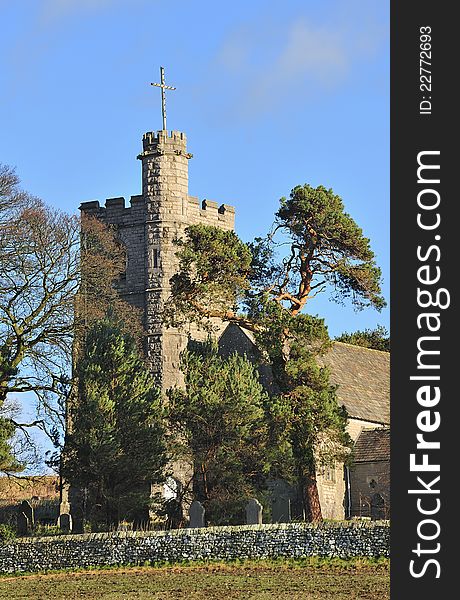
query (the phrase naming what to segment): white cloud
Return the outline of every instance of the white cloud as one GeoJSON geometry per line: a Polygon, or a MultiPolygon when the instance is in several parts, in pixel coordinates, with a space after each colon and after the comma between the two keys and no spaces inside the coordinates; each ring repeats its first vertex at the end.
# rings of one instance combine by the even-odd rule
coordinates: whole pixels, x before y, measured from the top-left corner
{"type": "Polygon", "coordinates": [[[300,21],[291,25],[286,36],[286,43],[275,64],[275,71],[281,72],[289,77],[301,77],[305,75],[310,75],[318,78],[326,82],[334,82],[343,76],[347,69],[349,60],[341,33],[323,28],[316,29],[305,21],[300,21]]]}
{"type": "Polygon", "coordinates": [[[221,45],[216,61],[218,73],[214,73],[213,79],[226,79],[225,85],[232,89],[231,94],[234,106],[239,107],[238,111],[248,114],[260,113],[290,102],[296,94],[305,98],[318,92],[332,91],[345,82],[356,65],[371,58],[382,42],[384,27],[367,17],[358,22],[342,16],[325,24],[319,23],[302,16],[285,23],[254,22],[230,33],[221,45]]]}
{"type": "Polygon", "coordinates": [[[256,110],[267,109],[281,103],[297,91],[303,93],[307,88],[328,87],[335,86],[344,79],[349,67],[349,60],[343,40],[338,32],[315,28],[304,20],[291,24],[284,33],[284,39],[276,56],[270,61],[260,66],[250,77],[250,82],[247,87],[247,108],[256,110]]]}

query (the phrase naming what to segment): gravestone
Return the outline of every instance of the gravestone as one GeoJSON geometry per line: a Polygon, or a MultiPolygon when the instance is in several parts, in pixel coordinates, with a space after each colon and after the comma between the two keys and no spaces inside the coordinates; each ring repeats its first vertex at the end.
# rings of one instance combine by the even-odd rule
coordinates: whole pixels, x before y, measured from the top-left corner
{"type": "Polygon", "coordinates": [[[63,513],[59,515],[58,520],[58,525],[61,530],[68,531],[68,532],[72,531],[72,519],[70,513],[63,513]]]}
{"type": "Polygon", "coordinates": [[[189,513],[189,528],[199,528],[205,526],[205,509],[202,504],[198,501],[193,501],[190,506],[189,513]]]}
{"type": "Polygon", "coordinates": [[[371,503],[371,520],[381,520],[386,518],[385,501],[381,494],[377,493],[372,496],[371,503]]]}
{"type": "Polygon", "coordinates": [[[291,503],[290,499],[282,496],[278,496],[273,499],[272,506],[272,523],[286,523],[290,522],[291,518],[291,503]]]}
{"type": "Polygon", "coordinates": [[[17,518],[17,531],[19,536],[28,535],[30,527],[30,525],[29,521],[27,517],[22,510],[19,510],[17,518]]]}
{"type": "Polygon", "coordinates": [[[248,525],[257,524],[262,524],[262,514],[263,508],[259,501],[255,498],[251,498],[248,502],[246,506],[246,522],[248,525]]]}
{"type": "Polygon", "coordinates": [[[182,502],[172,498],[165,503],[166,512],[167,518],[167,522],[166,529],[175,529],[180,528],[184,520],[184,514],[182,502]]]}
{"type": "Polygon", "coordinates": [[[33,527],[34,523],[34,510],[30,503],[25,500],[21,502],[20,508],[20,512],[24,513],[24,514],[27,518],[30,526],[33,527]]]}

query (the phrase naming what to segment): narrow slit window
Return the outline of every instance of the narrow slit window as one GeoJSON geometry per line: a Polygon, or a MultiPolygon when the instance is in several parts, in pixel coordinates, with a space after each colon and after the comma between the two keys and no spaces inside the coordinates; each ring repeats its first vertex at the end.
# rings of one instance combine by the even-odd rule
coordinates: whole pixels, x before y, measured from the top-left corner
{"type": "Polygon", "coordinates": [[[154,249],[153,252],[153,266],[154,268],[158,268],[159,266],[159,253],[158,249],[154,249]]]}

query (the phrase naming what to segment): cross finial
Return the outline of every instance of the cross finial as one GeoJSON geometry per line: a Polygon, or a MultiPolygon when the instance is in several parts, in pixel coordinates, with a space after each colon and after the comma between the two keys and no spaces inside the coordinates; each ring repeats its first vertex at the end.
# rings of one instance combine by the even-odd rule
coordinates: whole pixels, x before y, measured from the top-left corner
{"type": "Polygon", "coordinates": [[[160,66],[160,79],[161,83],[151,83],[152,86],[160,87],[162,95],[162,110],[163,130],[166,131],[166,96],[165,91],[166,89],[171,90],[175,90],[176,88],[165,84],[164,68],[160,66]]]}

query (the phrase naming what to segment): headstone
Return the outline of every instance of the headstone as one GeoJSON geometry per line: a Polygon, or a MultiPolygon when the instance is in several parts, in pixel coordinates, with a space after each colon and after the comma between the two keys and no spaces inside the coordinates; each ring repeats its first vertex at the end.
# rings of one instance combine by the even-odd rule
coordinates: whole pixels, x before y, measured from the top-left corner
{"type": "Polygon", "coordinates": [[[282,496],[278,496],[273,499],[272,506],[272,523],[286,523],[290,522],[291,518],[291,503],[290,499],[282,496]]]}
{"type": "Polygon", "coordinates": [[[167,519],[166,524],[166,529],[173,529],[180,528],[182,525],[184,520],[184,516],[182,503],[175,499],[170,499],[165,503],[167,519]]]}
{"type": "Polygon", "coordinates": [[[72,531],[72,519],[70,513],[63,513],[59,515],[58,520],[58,525],[61,530],[68,531],[68,532],[72,531]]]}
{"type": "Polygon", "coordinates": [[[255,498],[251,498],[248,502],[246,506],[246,522],[248,525],[257,524],[262,524],[262,514],[263,508],[259,501],[255,498]]]}
{"type": "Polygon", "coordinates": [[[17,531],[19,536],[26,535],[29,533],[30,525],[29,521],[27,517],[22,510],[19,510],[17,518],[17,531]]]}
{"type": "Polygon", "coordinates": [[[381,494],[377,493],[372,496],[371,501],[371,520],[381,520],[386,518],[385,501],[381,494]]]}
{"type": "Polygon", "coordinates": [[[25,500],[21,503],[20,507],[20,511],[22,511],[27,518],[30,526],[32,527],[34,524],[34,510],[30,503],[25,500]]]}
{"type": "Polygon", "coordinates": [[[194,501],[190,506],[189,513],[189,528],[199,528],[205,526],[205,509],[202,504],[198,501],[194,501]]]}

